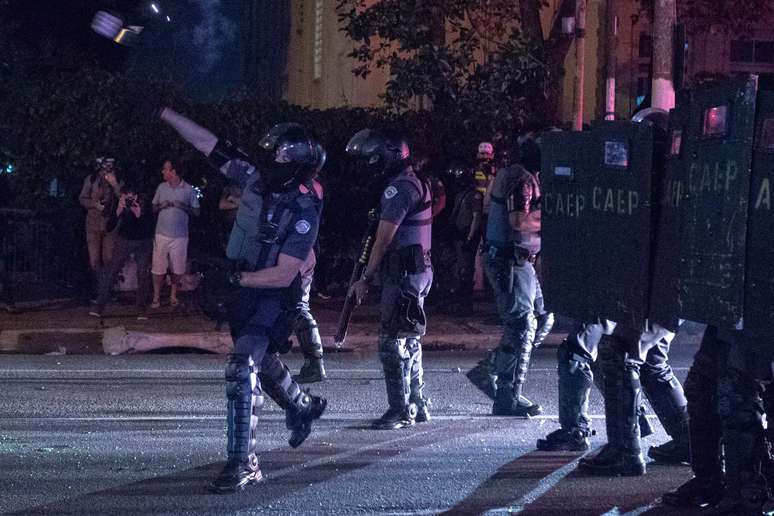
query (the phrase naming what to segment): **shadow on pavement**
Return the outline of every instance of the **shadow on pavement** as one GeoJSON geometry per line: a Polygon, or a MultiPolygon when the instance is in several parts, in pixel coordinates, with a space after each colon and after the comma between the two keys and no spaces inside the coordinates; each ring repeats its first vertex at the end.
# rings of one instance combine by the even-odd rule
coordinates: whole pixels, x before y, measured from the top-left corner
{"type": "MultiPolygon", "coordinates": [[[[266,479],[257,485],[249,486],[242,492],[226,495],[212,494],[207,486],[219,474],[224,462],[213,463],[168,475],[164,475],[52,502],[45,505],[22,510],[11,514],[21,515],[40,514],[136,514],[167,513],[188,514],[192,513],[211,514],[240,511],[252,511],[272,508],[272,504],[310,486],[327,482],[337,477],[362,469],[423,447],[478,433],[480,429],[462,430],[450,433],[440,426],[404,432],[383,432],[383,439],[355,449],[317,443],[313,446],[305,446],[296,451],[283,447],[261,453],[259,457],[261,468],[266,479]]],[[[337,442],[348,442],[345,438],[337,442]]]]}

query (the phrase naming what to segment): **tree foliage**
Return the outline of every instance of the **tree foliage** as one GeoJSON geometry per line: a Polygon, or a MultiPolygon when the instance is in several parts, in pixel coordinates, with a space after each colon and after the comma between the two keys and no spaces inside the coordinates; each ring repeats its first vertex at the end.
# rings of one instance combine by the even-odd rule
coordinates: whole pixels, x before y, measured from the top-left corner
{"type": "MultiPolygon", "coordinates": [[[[684,24],[690,33],[694,34],[711,30],[719,30],[727,32],[741,34],[748,33],[753,27],[774,14],[774,3],[769,0],[677,0],[678,21],[684,24]]],[[[644,12],[652,16],[655,0],[639,0],[644,12]]]]}
{"type": "Polygon", "coordinates": [[[343,30],[355,45],[350,55],[358,62],[352,73],[364,78],[375,69],[388,69],[390,76],[383,98],[389,108],[399,112],[428,99],[434,110],[461,121],[467,128],[487,134],[500,130],[512,130],[539,118],[546,118],[547,99],[559,73],[552,59],[549,42],[544,40],[540,23],[540,0],[401,0],[382,0],[374,3],[366,0],[339,0],[338,10],[343,30]]]}

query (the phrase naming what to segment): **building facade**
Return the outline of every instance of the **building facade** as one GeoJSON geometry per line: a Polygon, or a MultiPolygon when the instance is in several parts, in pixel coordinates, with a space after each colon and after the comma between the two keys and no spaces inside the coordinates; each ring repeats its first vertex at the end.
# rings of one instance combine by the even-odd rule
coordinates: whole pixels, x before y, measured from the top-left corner
{"type": "MultiPolygon", "coordinates": [[[[365,79],[354,76],[351,71],[355,63],[347,55],[354,45],[340,29],[335,0],[293,0],[291,8],[287,66],[284,98],[293,103],[321,109],[344,106],[375,107],[381,104],[379,96],[384,90],[389,74],[383,70],[375,70],[365,79]]],[[[688,83],[695,76],[717,76],[759,73],[762,87],[774,88],[774,20],[762,20],[759,27],[750,34],[738,35],[715,31],[688,37],[685,44],[684,77],[688,83]]],[[[615,0],[617,26],[616,117],[627,118],[650,99],[652,48],[651,22],[647,13],[642,11],[640,0],[615,0]]],[[[605,112],[606,19],[609,0],[587,0],[584,102],[584,121],[602,118],[605,112]]],[[[563,121],[570,121],[572,117],[574,72],[576,64],[575,49],[572,44],[564,60],[564,73],[561,79],[559,113],[563,121]]],[[[574,9],[574,0],[548,0],[542,12],[544,35],[574,9]]]]}

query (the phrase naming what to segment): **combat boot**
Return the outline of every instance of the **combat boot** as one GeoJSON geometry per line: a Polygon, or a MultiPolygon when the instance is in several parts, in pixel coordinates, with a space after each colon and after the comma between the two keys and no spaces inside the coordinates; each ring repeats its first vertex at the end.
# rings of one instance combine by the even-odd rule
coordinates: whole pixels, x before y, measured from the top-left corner
{"type": "Polygon", "coordinates": [[[327,406],[327,399],[309,394],[305,391],[294,404],[296,405],[286,412],[286,427],[292,431],[288,442],[291,447],[295,448],[301,445],[311,433],[311,426],[313,421],[320,418],[324,412],[327,406]]]}
{"type": "Polygon", "coordinates": [[[296,382],[301,384],[321,382],[327,378],[326,372],[325,371],[323,358],[311,357],[307,357],[298,374],[293,377],[296,382]]]}
{"type": "Polygon", "coordinates": [[[595,456],[588,458],[583,458],[579,463],[579,469],[594,475],[607,476],[640,476],[646,474],[646,466],[641,454],[632,454],[625,451],[612,444],[608,443],[595,456]]]}
{"type": "Polygon", "coordinates": [[[386,391],[389,408],[381,417],[372,423],[372,428],[380,430],[394,430],[414,425],[417,410],[417,406],[409,401],[411,377],[411,360],[391,352],[380,352],[380,358],[382,363],[385,380],[386,391]]]}
{"type": "Polygon", "coordinates": [[[242,490],[248,485],[257,483],[263,480],[262,474],[258,464],[258,460],[256,454],[252,454],[246,459],[229,458],[224,467],[216,479],[212,482],[211,487],[212,491],[219,494],[233,493],[242,490]]]}
{"type": "Polygon", "coordinates": [[[417,408],[415,404],[411,404],[403,409],[396,407],[391,407],[378,419],[373,422],[372,427],[378,430],[393,430],[411,426],[414,424],[417,416],[417,408]]]}
{"type": "Polygon", "coordinates": [[[293,380],[286,366],[275,356],[264,358],[262,371],[260,375],[265,391],[285,412],[287,429],[292,430],[288,441],[291,447],[295,448],[304,442],[311,432],[311,425],[313,421],[320,418],[327,406],[327,401],[322,397],[310,395],[308,391],[302,390],[298,384],[293,380]]]}
{"type": "Polygon", "coordinates": [[[537,449],[541,451],[579,451],[577,452],[587,451],[590,447],[590,442],[588,438],[590,432],[577,429],[567,430],[563,429],[559,429],[550,433],[544,438],[537,440],[537,449]]]}
{"type": "Polygon", "coordinates": [[[528,417],[533,417],[542,413],[542,407],[532,402],[524,396],[514,396],[514,393],[505,389],[498,389],[496,395],[495,400],[493,404],[492,415],[497,416],[528,417]]]}
{"type": "Polygon", "coordinates": [[[606,428],[609,442],[593,457],[581,459],[579,468],[591,474],[610,476],[639,476],[645,474],[646,466],[641,452],[638,419],[638,413],[641,402],[641,388],[639,378],[639,369],[636,363],[625,360],[623,354],[612,348],[607,348],[603,363],[604,367],[606,428]]]}
{"type": "Polygon", "coordinates": [[[648,452],[648,456],[658,463],[665,464],[686,464],[690,463],[690,451],[688,442],[680,441],[673,439],[659,446],[651,446],[648,452]]]}
{"type": "Polygon", "coordinates": [[[702,507],[716,505],[722,497],[723,491],[722,483],[717,479],[707,479],[694,477],[674,490],[666,493],[661,498],[663,503],[672,507],[685,508],[693,508],[697,509],[702,507]]]}

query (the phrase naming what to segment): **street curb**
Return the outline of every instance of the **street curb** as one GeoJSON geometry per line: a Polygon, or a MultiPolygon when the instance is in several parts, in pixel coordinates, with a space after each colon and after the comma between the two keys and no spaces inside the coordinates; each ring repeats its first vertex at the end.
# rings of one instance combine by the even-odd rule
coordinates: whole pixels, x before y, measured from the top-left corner
{"type": "MultiPolygon", "coordinates": [[[[103,353],[110,355],[147,352],[164,348],[194,348],[220,354],[230,353],[233,348],[230,332],[220,331],[177,333],[158,333],[134,331],[127,331],[123,325],[96,330],[92,328],[41,328],[21,330],[0,330],[0,351],[9,352],[22,352],[19,346],[20,337],[25,337],[49,334],[90,334],[101,333],[103,353]]],[[[422,338],[423,348],[428,351],[467,351],[490,350],[497,346],[501,333],[492,333],[469,334],[465,333],[452,333],[428,334],[422,338]]],[[[322,336],[323,344],[326,351],[337,351],[350,352],[376,349],[378,345],[378,334],[353,334],[348,336],[343,347],[339,349],[334,348],[334,336],[322,336]]],[[[557,345],[566,337],[565,333],[550,334],[544,345],[557,345]]],[[[55,353],[67,353],[67,348],[60,348],[55,353]]],[[[293,335],[294,344],[297,344],[293,335]]]]}

